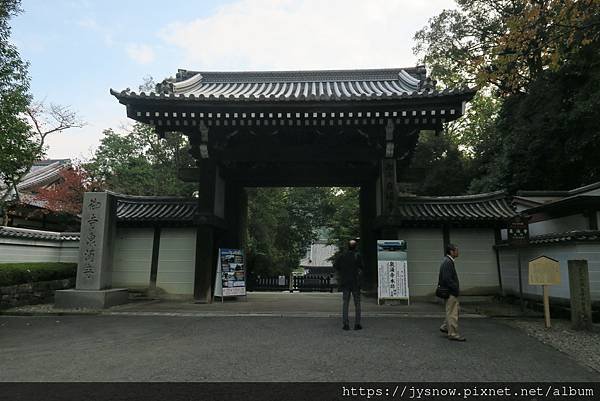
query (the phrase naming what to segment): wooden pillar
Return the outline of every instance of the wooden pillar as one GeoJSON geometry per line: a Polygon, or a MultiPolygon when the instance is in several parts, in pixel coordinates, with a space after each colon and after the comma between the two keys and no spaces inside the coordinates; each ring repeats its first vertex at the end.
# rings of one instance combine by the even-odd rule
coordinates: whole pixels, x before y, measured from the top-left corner
{"type": "MultiPolygon", "coordinates": [[[[196,254],[194,285],[194,298],[199,302],[206,302],[208,303],[212,301],[212,284],[213,272],[216,268],[216,260],[217,246],[215,238],[215,228],[211,225],[201,223],[207,219],[200,218],[200,223],[197,229],[196,254]]],[[[215,207],[215,201],[216,177],[217,171],[215,163],[211,160],[205,159],[199,159],[198,164],[200,171],[198,207],[198,212],[200,216],[214,215],[215,207]]]]}
{"type": "Polygon", "coordinates": [[[360,220],[361,242],[360,240],[361,251],[365,265],[365,273],[366,285],[370,287],[375,284],[376,286],[377,277],[376,242],[377,239],[373,228],[373,224],[376,217],[376,189],[375,182],[371,182],[361,186],[359,198],[360,214],[360,220]]]}
{"type": "MultiPolygon", "coordinates": [[[[396,169],[396,159],[390,158],[386,158],[381,161],[380,177],[381,181],[381,215],[385,217],[394,215],[395,213],[398,195],[396,169]]],[[[385,226],[381,228],[381,238],[377,239],[397,239],[398,235],[397,227],[385,226]]]]}
{"type": "Polygon", "coordinates": [[[380,175],[381,181],[381,215],[385,216],[394,215],[398,195],[396,177],[396,160],[391,158],[386,158],[381,161],[380,175]]]}
{"type": "Polygon", "coordinates": [[[213,272],[216,268],[216,262],[215,235],[215,231],[213,227],[206,225],[198,226],[197,232],[196,249],[196,266],[194,284],[194,297],[197,302],[209,303],[212,302],[212,291],[213,285],[212,280],[214,276],[213,272]]]}
{"type": "Polygon", "coordinates": [[[246,240],[247,201],[246,189],[238,184],[228,182],[226,186],[225,203],[225,219],[228,227],[223,236],[222,242],[222,246],[231,248],[244,249],[246,240]]]}

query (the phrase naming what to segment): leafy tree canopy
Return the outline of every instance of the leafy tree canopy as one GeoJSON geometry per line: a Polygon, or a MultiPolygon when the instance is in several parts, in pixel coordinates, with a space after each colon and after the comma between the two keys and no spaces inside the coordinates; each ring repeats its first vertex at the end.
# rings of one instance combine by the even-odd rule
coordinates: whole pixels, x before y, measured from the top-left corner
{"type": "Polygon", "coordinates": [[[92,179],[101,183],[105,188],[116,192],[137,195],[191,196],[197,188],[194,184],[182,182],[178,177],[178,168],[191,166],[192,160],[187,152],[186,139],[183,135],[176,133],[169,133],[164,140],[159,139],[152,127],[137,122],[131,129],[123,134],[117,133],[111,129],[105,130],[103,138],[92,159],[84,167],[92,179]]]}
{"type": "MultiPolygon", "coordinates": [[[[589,150],[595,149],[596,136],[586,111],[595,105],[594,50],[600,40],[600,2],[593,0],[457,0],[458,9],[445,11],[430,20],[430,24],[415,34],[416,52],[428,66],[432,75],[443,85],[455,86],[465,82],[477,86],[479,92],[470,104],[465,117],[446,126],[446,133],[469,161],[472,180],[469,189],[473,193],[500,189],[549,188],[567,188],[597,180],[597,158],[591,157],[589,150]],[[592,174],[584,175],[582,167],[592,174]]],[[[443,181],[432,180],[432,187],[445,185],[443,181]]]]}
{"type": "Polygon", "coordinates": [[[27,70],[28,64],[22,60],[15,46],[10,43],[10,29],[9,20],[20,12],[20,0],[3,0],[0,4],[0,180],[9,187],[0,193],[0,201],[4,200],[16,184],[15,181],[22,175],[26,173],[33,162],[39,155],[38,149],[31,140],[33,135],[25,115],[31,100],[29,93],[29,78],[27,70]]]}

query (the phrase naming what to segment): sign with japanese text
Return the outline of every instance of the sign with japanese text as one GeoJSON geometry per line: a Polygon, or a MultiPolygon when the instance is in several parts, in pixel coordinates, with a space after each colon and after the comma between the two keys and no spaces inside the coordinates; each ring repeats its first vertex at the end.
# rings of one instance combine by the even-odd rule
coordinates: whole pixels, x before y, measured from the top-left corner
{"type": "Polygon", "coordinates": [[[556,260],[545,256],[541,256],[534,259],[529,262],[529,285],[555,285],[560,284],[561,280],[560,273],[560,263],[556,260]]]}
{"type": "Polygon", "coordinates": [[[378,253],[378,301],[384,299],[409,299],[408,275],[407,262],[407,252],[406,241],[402,240],[377,240],[378,253]]]}

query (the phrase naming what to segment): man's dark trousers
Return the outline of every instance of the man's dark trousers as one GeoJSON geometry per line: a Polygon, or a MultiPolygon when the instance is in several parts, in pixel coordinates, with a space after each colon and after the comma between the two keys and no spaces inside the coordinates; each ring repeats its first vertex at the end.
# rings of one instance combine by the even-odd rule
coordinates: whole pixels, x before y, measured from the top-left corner
{"type": "Polygon", "coordinates": [[[349,307],[350,295],[352,295],[354,301],[355,307],[355,325],[360,325],[361,316],[361,312],[360,289],[358,288],[351,289],[349,288],[343,288],[343,312],[343,323],[345,326],[349,325],[349,317],[348,315],[349,311],[349,307]]]}

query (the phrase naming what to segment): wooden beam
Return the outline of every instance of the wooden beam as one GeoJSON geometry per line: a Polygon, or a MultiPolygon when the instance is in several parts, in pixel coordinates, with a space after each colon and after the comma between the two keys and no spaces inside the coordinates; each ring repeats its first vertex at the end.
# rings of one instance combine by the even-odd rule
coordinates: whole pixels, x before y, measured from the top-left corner
{"type": "Polygon", "coordinates": [[[303,161],[307,163],[327,161],[361,161],[378,160],[382,158],[383,154],[383,149],[367,148],[360,146],[353,146],[327,147],[310,145],[290,146],[259,146],[248,148],[226,149],[219,152],[211,151],[216,160],[225,161],[237,161],[241,162],[256,161],[273,161],[296,162],[303,161]]]}

